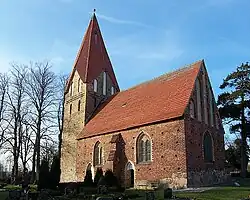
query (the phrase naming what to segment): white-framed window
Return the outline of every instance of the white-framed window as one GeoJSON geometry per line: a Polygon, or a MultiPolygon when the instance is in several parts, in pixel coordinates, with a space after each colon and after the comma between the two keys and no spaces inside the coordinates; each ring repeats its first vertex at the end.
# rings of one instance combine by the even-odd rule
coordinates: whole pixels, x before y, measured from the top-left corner
{"type": "Polygon", "coordinates": [[[98,84],[97,80],[95,78],[93,84],[94,92],[97,92],[98,84]]]}
{"type": "Polygon", "coordinates": [[[111,90],[111,95],[113,95],[115,93],[114,88],[112,85],[111,90]]]}
{"type": "Polygon", "coordinates": [[[106,88],[107,76],[106,72],[103,72],[103,95],[106,95],[106,91],[107,93],[106,88]]]}

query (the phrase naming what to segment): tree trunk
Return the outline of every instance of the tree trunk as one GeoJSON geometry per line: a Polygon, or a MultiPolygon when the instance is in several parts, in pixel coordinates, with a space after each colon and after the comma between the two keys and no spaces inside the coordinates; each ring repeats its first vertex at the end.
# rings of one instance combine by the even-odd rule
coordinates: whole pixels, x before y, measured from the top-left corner
{"type": "Polygon", "coordinates": [[[247,131],[246,128],[245,110],[245,102],[243,94],[242,96],[242,108],[241,119],[242,123],[241,134],[241,177],[245,178],[247,173],[247,167],[248,163],[247,154],[247,143],[246,138],[247,140],[246,134],[247,136],[246,131],[247,131]]]}
{"type": "Polygon", "coordinates": [[[37,183],[39,181],[40,165],[40,141],[41,137],[40,139],[41,135],[40,137],[41,132],[40,134],[41,130],[41,113],[39,113],[38,121],[37,132],[37,139],[36,143],[37,141],[36,150],[37,155],[36,170],[36,179],[37,183]]]}
{"type": "Polygon", "coordinates": [[[17,153],[18,147],[17,148],[18,144],[17,131],[17,120],[15,119],[16,120],[15,123],[14,132],[13,130],[14,134],[14,140],[13,155],[13,170],[12,172],[13,182],[16,183],[18,174],[18,157],[17,153]]]}
{"type": "Polygon", "coordinates": [[[34,147],[34,149],[32,161],[32,173],[31,182],[34,183],[35,183],[36,179],[36,169],[35,171],[36,167],[36,151],[37,139],[36,139],[34,147]]]}

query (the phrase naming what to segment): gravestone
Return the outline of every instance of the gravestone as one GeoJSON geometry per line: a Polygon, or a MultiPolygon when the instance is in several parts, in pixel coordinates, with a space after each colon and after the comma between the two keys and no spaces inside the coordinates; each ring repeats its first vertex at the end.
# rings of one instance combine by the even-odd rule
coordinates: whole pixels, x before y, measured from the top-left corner
{"type": "Polygon", "coordinates": [[[164,190],[164,199],[172,198],[172,189],[170,188],[168,188],[164,190]]]}
{"type": "Polygon", "coordinates": [[[108,193],[108,189],[106,185],[99,185],[97,189],[97,193],[100,194],[107,194],[108,193]]]}

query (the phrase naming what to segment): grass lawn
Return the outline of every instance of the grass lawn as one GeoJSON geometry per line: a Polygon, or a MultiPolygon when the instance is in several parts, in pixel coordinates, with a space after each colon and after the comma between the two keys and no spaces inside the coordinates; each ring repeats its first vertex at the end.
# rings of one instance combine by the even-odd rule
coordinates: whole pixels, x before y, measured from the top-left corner
{"type": "MultiPolygon", "coordinates": [[[[197,200],[239,200],[243,198],[247,198],[250,194],[250,187],[219,187],[213,189],[202,192],[186,192],[188,191],[183,192],[179,191],[177,192],[173,192],[173,195],[179,197],[188,197],[197,200]]],[[[127,195],[136,194],[140,195],[136,198],[132,198],[132,200],[144,200],[145,198],[145,191],[141,190],[133,190],[129,191],[126,191],[127,195]]],[[[163,200],[163,191],[156,191],[155,195],[157,200],[163,200]]]]}
{"type": "Polygon", "coordinates": [[[250,194],[250,187],[221,187],[215,189],[209,190],[202,192],[177,192],[173,194],[177,196],[178,197],[189,197],[194,198],[197,200],[238,200],[243,198],[247,198],[250,194]]]}

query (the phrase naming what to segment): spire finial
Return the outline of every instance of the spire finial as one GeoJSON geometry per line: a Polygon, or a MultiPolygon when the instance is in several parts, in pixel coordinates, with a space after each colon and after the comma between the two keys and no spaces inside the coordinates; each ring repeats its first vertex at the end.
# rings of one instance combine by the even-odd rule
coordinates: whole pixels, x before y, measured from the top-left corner
{"type": "Polygon", "coordinates": [[[93,14],[95,14],[96,10],[97,9],[93,9],[93,14]]]}

